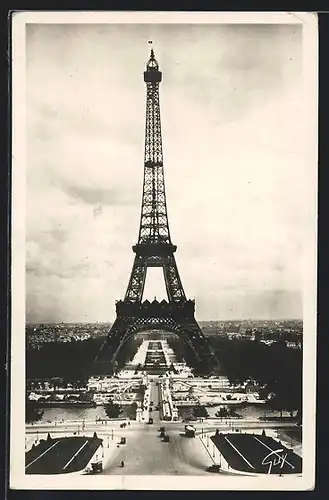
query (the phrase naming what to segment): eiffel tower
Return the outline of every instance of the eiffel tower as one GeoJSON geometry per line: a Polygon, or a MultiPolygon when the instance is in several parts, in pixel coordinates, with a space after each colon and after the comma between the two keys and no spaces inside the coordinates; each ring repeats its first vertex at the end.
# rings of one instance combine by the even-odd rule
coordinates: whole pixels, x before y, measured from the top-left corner
{"type": "Polygon", "coordinates": [[[144,81],[146,85],[146,117],[143,191],[138,243],[132,247],[135,256],[131,274],[124,299],[116,302],[116,318],[98,357],[98,361],[106,359],[112,367],[120,350],[129,339],[139,332],[150,330],[163,330],[175,333],[187,344],[194,367],[210,367],[217,363],[216,357],[195,319],[195,301],[186,298],[174,256],[177,246],[172,243],[168,222],[164,176],[161,125],[160,114],[159,85],[163,77],[152,49],[144,74],[144,81]],[[168,301],[142,301],[148,267],[162,267],[168,301]]]}

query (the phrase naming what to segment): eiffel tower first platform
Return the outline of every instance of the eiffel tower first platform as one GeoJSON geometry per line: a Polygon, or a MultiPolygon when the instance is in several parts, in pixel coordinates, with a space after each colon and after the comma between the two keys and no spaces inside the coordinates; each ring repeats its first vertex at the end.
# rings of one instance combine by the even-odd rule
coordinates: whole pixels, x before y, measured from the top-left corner
{"type": "Polygon", "coordinates": [[[114,364],[119,351],[130,338],[139,332],[149,330],[163,330],[175,333],[187,344],[189,351],[189,359],[193,359],[194,368],[210,368],[218,363],[216,357],[195,319],[195,301],[186,298],[174,256],[177,248],[171,241],[168,221],[164,177],[161,125],[160,116],[159,87],[162,78],[162,74],[152,48],[144,76],[146,87],[146,117],[143,191],[138,243],[131,248],[135,254],[133,267],[124,299],[116,302],[116,318],[96,361],[109,363],[110,371],[114,364]],[[142,301],[147,271],[148,267],[162,267],[168,301],[142,301]]]}

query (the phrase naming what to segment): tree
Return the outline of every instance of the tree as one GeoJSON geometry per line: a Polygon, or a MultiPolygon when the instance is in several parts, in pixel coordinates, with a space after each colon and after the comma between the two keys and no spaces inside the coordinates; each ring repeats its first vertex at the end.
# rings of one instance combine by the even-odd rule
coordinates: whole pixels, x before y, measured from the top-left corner
{"type": "Polygon", "coordinates": [[[234,408],[229,408],[231,409],[228,409],[227,413],[229,417],[232,417],[241,418],[241,415],[237,412],[236,411],[234,408]]]}
{"type": "Polygon", "coordinates": [[[173,363],[172,362],[169,368],[169,371],[171,371],[175,373],[176,374],[177,374],[177,370],[175,368],[173,363]]]}
{"type": "Polygon", "coordinates": [[[273,397],[269,401],[270,407],[281,412],[281,417],[284,410],[290,412],[292,417],[295,411],[300,411],[302,406],[302,352],[287,348],[282,342],[278,342],[272,346],[272,356],[276,364],[276,368],[267,384],[267,388],[269,392],[273,393],[273,397]]]}
{"type": "Polygon", "coordinates": [[[301,410],[302,404],[302,354],[301,350],[290,349],[282,339],[269,346],[260,342],[252,342],[243,339],[231,340],[214,337],[211,341],[220,363],[222,373],[227,376],[231,384],[237,385],[248,381],[252,381],[262,388],[261,399],[266,399],[271,392],[274,396],[270,403],[272,408],[281,411],[286,410],[292,412],[301,410]]]}
{"type": "Polygon", "coordinates": [[[224,407],[220,407],[218,411],[217,411],[215,415],[217,416],[215,417],[221,418],[221,419],[226,417],[228,416],[228,412],[226,408],[224,407]]]}
{"type": "Polygon", "coordinates": [[[271,409],[280,411],[280,418],[282,418],[283,411],[288,411],[292,417],[294,412],[298,409],[296,400],[290,392],[286,390],[282,387],[278,387],[277,391],[269,401],[268,405],[271,409]]]}
{"type": "Polygon", "coordinates": [[[43,379],[47,378],[58,377],[78,381],[88,379],[94,369],[94,360],[99,352],[104,341],[104,337],[97,337],[81,341],[63,342],[50,342],[43,345],[38,349],[32,348],[28,348],[26,352],[26,374],[27,378],[38,378],[43,379]]]}
{"type": "Polygon", "coordinates": [[[254,341],[256,342],[260,342],[261,338],[261,332],[258,330],[256,330],[254,334],[254,341]]]}
{"type": "Polygon", "coordinates": [[[185,409],[181,414],[183,421],[188,421],[196,419],[191,409],[185,409]]]}
{"type": "Polygon", "coordinates": [[[132,420],[136,418],[137,403],[133,402],[128,408],[127,410],[127,414],[128,418],[132,420]]]}
{"type": "Polygon", "coordinates": [[[207,410],[205,406],[200,405],[193,407],[193,415],[198,418],[207,418],[209,415],[207,410]]]}
{"type": "Polygon", "coordinates": [[[36,403],[31,401],[27,398],[26,397],[25,417],[26,424],[27,423],[31,423],[36,422],[41,420],[44,412],[42,410],[37,407],[36,403]]]}
{"type": "Polygon", "coordinates": [[[136,392],[138,400],[142,400],[141,401],[144,399],[145,389],[146,391],[146,386],[141,384],[138,388],[136,392]]]}
{"type": "Polygon", "coordinates": [[[104,407],[106,414],[108,418],[118,418],[122,411],[121,408],[121,406],[111,401],[110,402],[104,405],[104,407]]]}

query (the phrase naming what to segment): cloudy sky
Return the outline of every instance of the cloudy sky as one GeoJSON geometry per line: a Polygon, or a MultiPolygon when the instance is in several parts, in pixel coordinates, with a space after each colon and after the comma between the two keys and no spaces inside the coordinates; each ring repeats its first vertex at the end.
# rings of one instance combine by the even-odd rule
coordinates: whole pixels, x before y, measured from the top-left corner
{"type": "MultiPolygon", "coordinates": [[[[115,316],[115,301],[124,296],[133,260],[132,245],[136,243],[139,222],[143,167],[145,100],[144,67],[149,55],[148,40],[152,39],[163,76],[160,92],[168,212],[173,243],[178,245],[176,257],[186,294],[196,300],[197,319],[266,318],[300,317],[302,313],[301,290],[301,261],[304,245],[312,226],[307,203],[311,170],[309,142],[303,117],[302,30],[295,25],[47,25],[27,25],[27,243],[26,266],[27,321],[112,321],[115,316]]],[[[150,269],[144,298],[162,297],[165,292],[160,270],[150,269]]]]}

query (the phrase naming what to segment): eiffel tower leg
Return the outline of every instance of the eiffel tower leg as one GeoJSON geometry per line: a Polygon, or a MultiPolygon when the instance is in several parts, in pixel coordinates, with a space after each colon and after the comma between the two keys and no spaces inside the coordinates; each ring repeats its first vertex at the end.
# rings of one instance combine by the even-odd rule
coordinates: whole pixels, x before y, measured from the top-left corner
{"type": "Polygon", "coordinates": [[[198,351],[195,347],[193,342],[190,337],[190,335],[186,332],[182,333],[181,332],[179,336],[183,342],[187,345],[192,355],[194,360],[194,364],[196,364],[200,363],[201,360],[200,355],[198,351]]]}
{"type": "Polygon", "coordinates": [[[127,317],[125,318],[121,317],[117,317],[111,328],[106,341],[103,345],[101,350],[96,360],[96,366],[98,362],[99,363],[103,363],[107,367],[109,372],[112,372],[115,361],[120,350],[123,345],[131,336],[129,332],[131,328],[134,323],[134,318],[127,317]]]}
{"type": "Polygon", "coordinates": [[[163,269],[165,284],[169,302],[176,302],[182,300],[186,300],[185,294],[183,288],[179,274],[177,266],[174,255],[173,254],[166,257],[163,262],[163,269]]]}
{"type": "Polygon", "coordinates": [[[180,324],[180,336],[190,348],[194,355],[195,363],[195,368],[199,368],[206,373],[218,365],[218,360],[209,343],[205,337],[198,324],[196,320],[194,319],[185,324],[180,324]]]}
{"type": "Polygon", "coordinates": [[[147,265],[145,260],[143,257],[136,255],[134,261],[132,270],[130,278],[125,297],[125,300],[131,302],[141,302],[144,289],[147,269],[147,265]]]}

